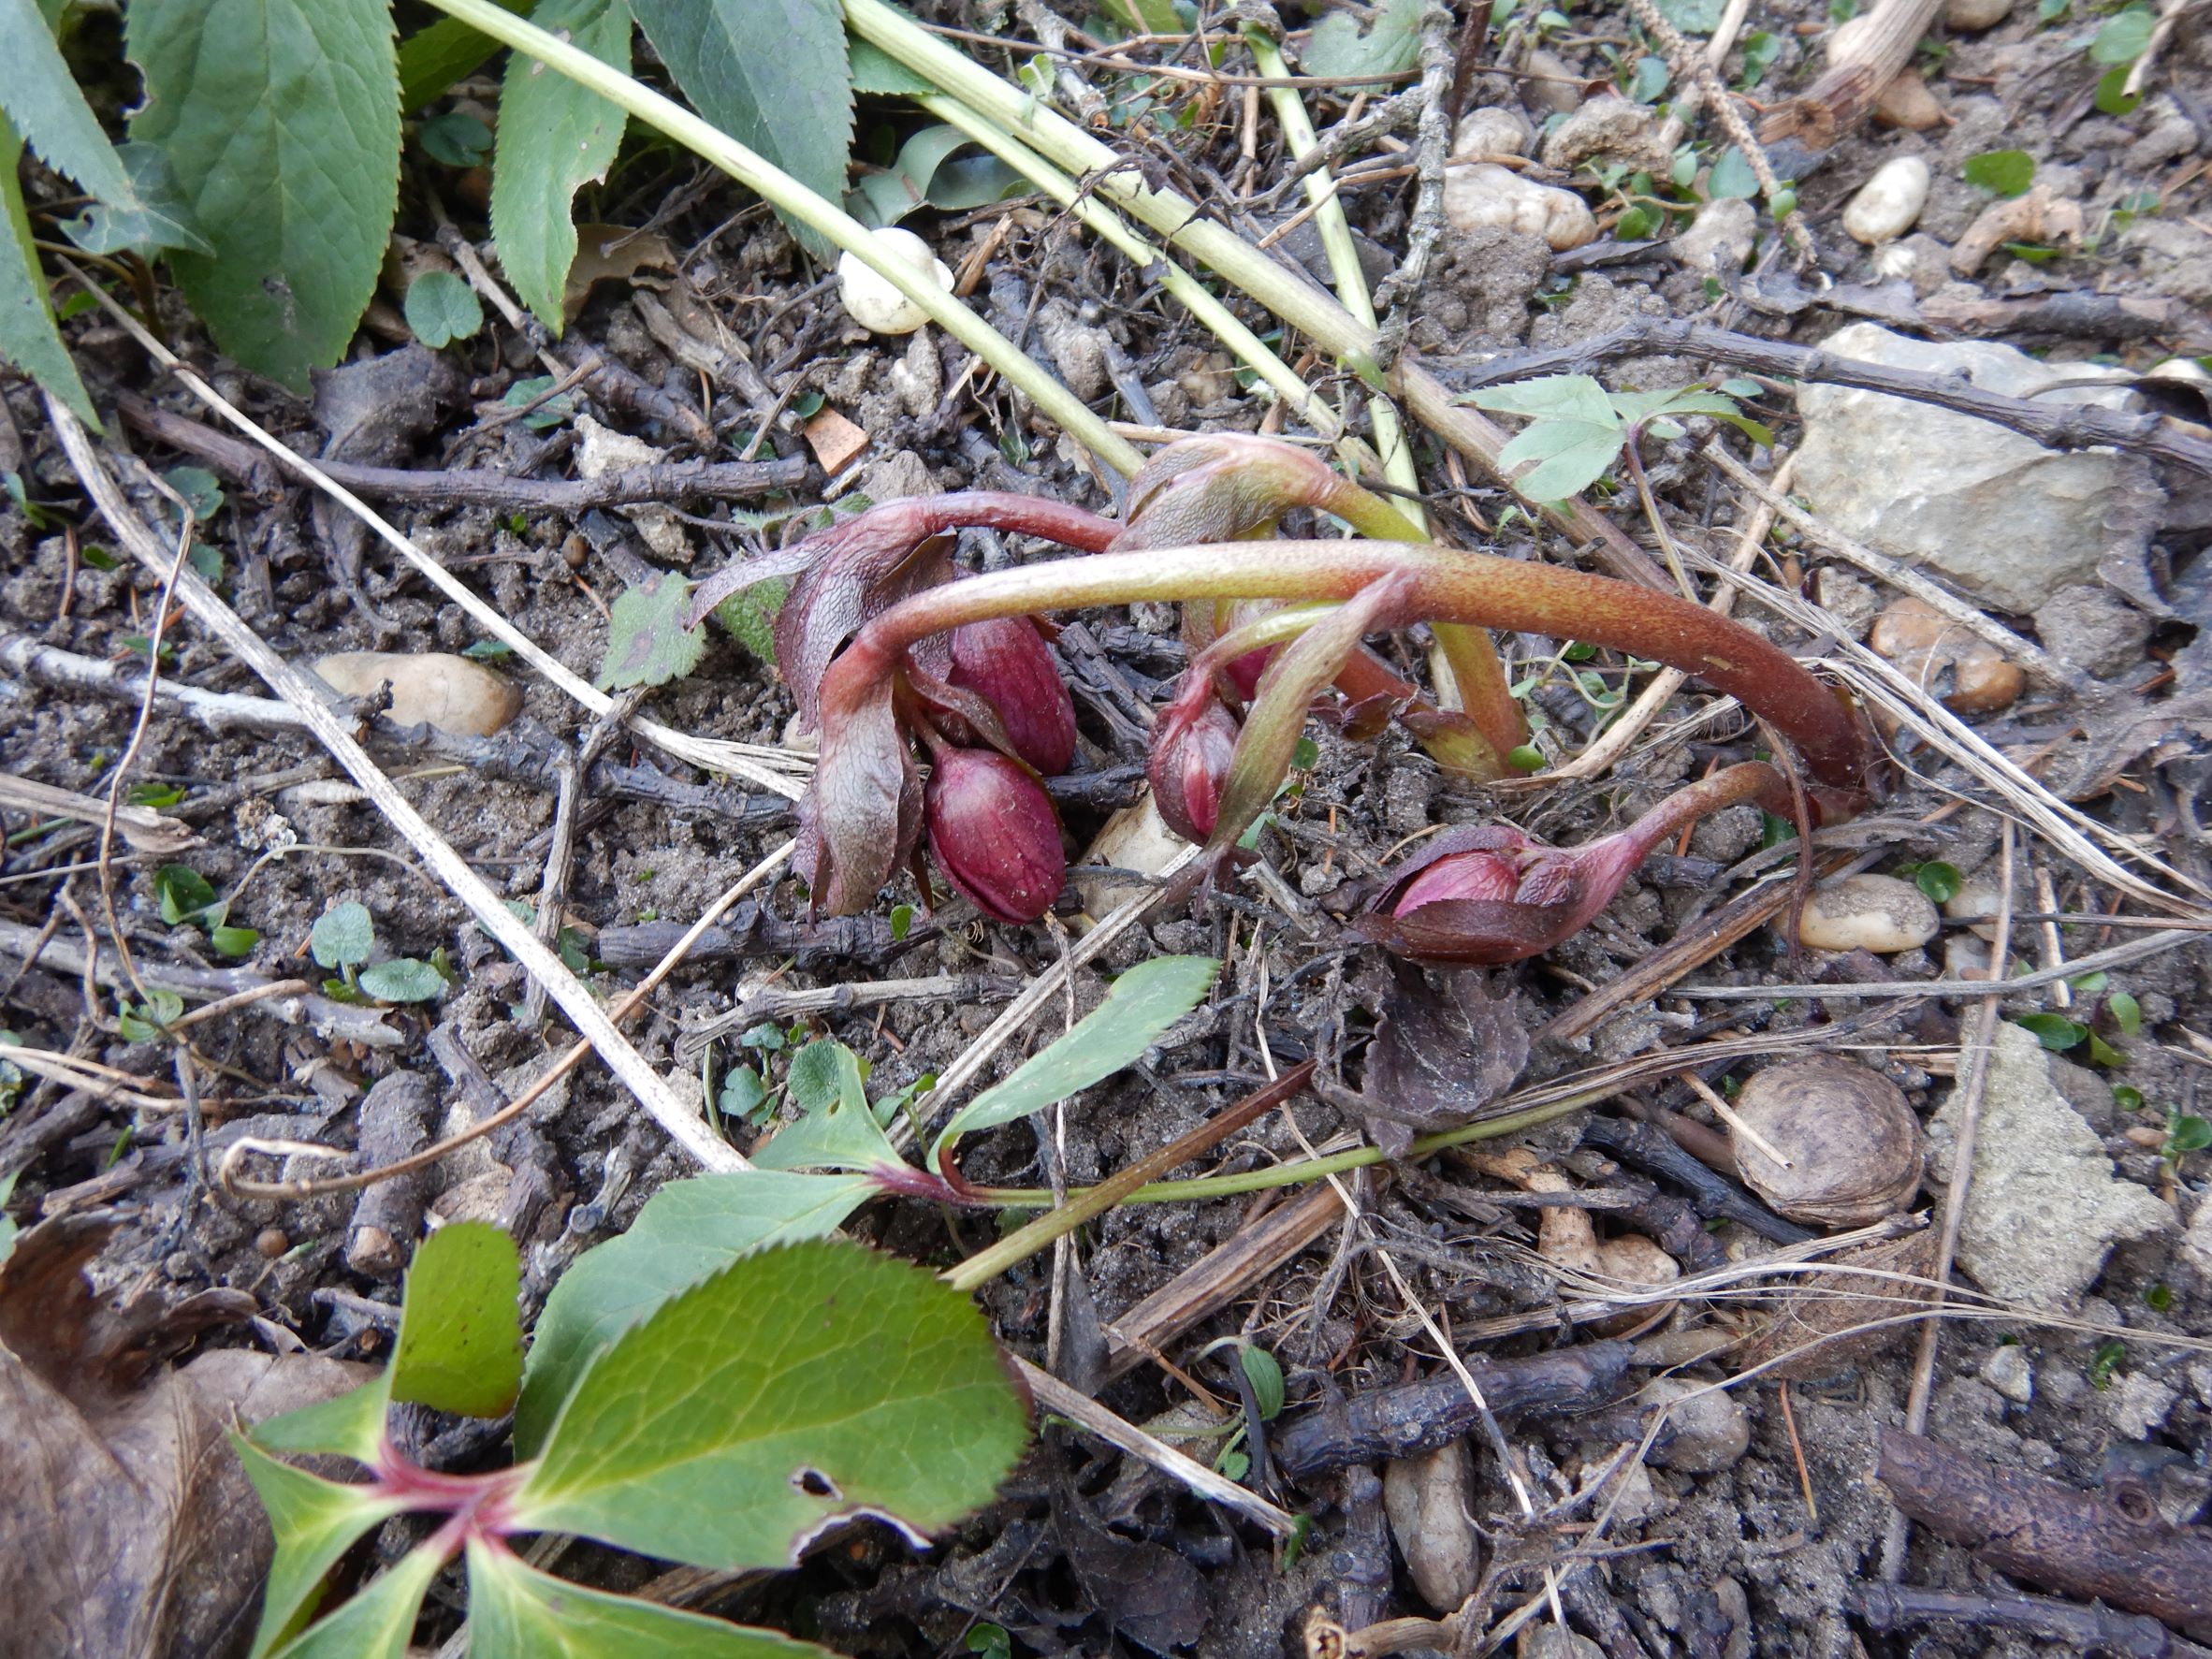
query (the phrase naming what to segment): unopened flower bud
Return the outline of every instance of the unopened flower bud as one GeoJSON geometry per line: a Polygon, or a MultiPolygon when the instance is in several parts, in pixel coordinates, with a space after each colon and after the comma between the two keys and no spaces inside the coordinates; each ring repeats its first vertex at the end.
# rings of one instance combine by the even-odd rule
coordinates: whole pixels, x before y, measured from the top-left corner
{"type": "Polygon", "coordinates": [[[1155,736],[1147,769],[1156,805],[1163,822],[1184,838],[1202,845],[1210,838],[1217,821],[1222,791],[1239,735],[1238,723],[1226,707],[1209,694],[1193,707],[1180,699],[1162,713],[1155,736]]]}
{"type": "Polygon", "coordinates": [[[949,882],[992,918],[1011,923],[1033,922],[1045,913],[1064,885],[1067,866],[1055,812],[1041,785],[1030,771],[995,750],[933,745],[932,770],[924,796],[924,815],[932,857],[949,882]]]}
{"type": "Polygon", "coordinates": [[[950,633],[950,683],[975,691],[993,706],[1017,756],[1043,776],[1057,776],[1068,771],[1075,752],[1076,730],[1072,701],[1034,623],[1026,618],[1008,618],[961,625],[950,633]]]}

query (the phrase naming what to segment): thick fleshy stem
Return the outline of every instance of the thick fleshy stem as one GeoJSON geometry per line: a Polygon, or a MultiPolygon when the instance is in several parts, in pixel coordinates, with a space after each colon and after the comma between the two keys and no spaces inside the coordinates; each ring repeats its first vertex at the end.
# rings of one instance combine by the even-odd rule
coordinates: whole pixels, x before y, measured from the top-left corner
{"type": "Polygon", "coordinates": [[[887,679],[910,646],[965,621],[1106,604],[1216,599],[1349,600],[1387,576],[1405,578],[1404,615],[1539,633],[1630,651],[1696,676],[1767,718],[1800,749],[1812,775],[1832,791],[1826,803],[1831,813],[1851,811],[1871,790],[1874,751],[1855,708],[1766,639],[1690,602],[1559,567],[1400,542],[1224,542],[1063,560],[953,581],[899,603],[863,628],[822,681],[824,735],[816,788],[825,798],[817,819],[836,862],[851,864],[830,908],[858,909],[868,902],[896,807],[895,740],[870,709],[887,705],[887,679]]]}

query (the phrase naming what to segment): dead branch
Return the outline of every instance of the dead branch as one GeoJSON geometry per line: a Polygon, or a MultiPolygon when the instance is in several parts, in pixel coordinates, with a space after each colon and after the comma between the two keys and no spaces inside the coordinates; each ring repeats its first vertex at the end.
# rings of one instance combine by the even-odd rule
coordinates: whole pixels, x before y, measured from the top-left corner
{"type": "Polygon", "coordinates": [[[1883,90],[1906,64],[1942,9],[1943,0],[1882,0],[1858,31],[1832,53],[1826,68],[1809,89],[1770,112],[1759,129],[1759,138],[1768,143],[1794,138],[1812,151],[1826,151],[1851,133],[1871,111],[1883,90]]]}

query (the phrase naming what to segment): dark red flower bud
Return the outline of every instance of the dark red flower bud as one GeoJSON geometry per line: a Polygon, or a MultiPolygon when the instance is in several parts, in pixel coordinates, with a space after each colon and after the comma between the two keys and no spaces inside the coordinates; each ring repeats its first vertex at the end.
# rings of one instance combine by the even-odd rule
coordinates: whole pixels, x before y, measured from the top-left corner
{"type": "Polygon", "coordinates": [[[1198,702],[1179,698],[1162,713],[1154,738],[1147,770],[1157,811],[1171,829],[1186,839],[1202,845],[1211,837],[1216,822],[1223,786],[1239,735],[1239,724],[1228,709],[1209,693],[1198,702]]]}
{"type": "Polygon", "coordinates": [[[1037,920],[1050,907],[1064,884],[1067,866],[1055,812],[1041,785],[1029,770],[996,751],[933,744],[932,771],[924,794],[924,817],[932,856],[947,880],[986,914],[1004,922],[1024,923],[1037,920]]]}
{"type": "Polygon", "coordinates": [[[1076,729],[1072,701],[1034,623],[1026,618],[1007,618],[962,625],[951,632],[949,682],[981,694],[994,708],[1017,756],[1044,777],[1066,773],[1075,753],[1076,729]]]}

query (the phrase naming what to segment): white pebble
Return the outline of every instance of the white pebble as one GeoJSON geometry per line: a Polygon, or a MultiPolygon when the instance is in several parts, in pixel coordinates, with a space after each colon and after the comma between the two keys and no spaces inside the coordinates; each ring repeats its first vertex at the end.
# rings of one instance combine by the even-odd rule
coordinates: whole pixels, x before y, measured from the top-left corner
{"type": "Polygon", "coordinates": [[[388,683],[392,691],[387,716],[400,725],[429,724],[458,736],[490,736],[510,721],[522,707],[522,693],[513,683],[462,656],[445,653],[349,652],[324,656],[312,664],[313,673],[340,693],[353,698],[371,695],[388,683]]]}
{"type": "MultiPolygon", "coordinates": [[[[837,266],[841,301],[852,319],[878,335],[911,334],[928,320],[925,313],[889,281],[851,252],[841,254],[837,266]]],[[[900,228],[880,228],[871,233],[883,253],[932,279],[941,290],[951,293],[954,275],[920,237],[900,228]]]]}
{"type": "Polygon", "coordinates": [[[1927,163],[1918,156],[1897,156],[1883,165],[1854,196],[1842,213],[1842,225],[1849,235],[1865,245],[1877,245],[1906,234],[1916,222],[1928,198],[1932,177],[1927,163]]]}
{"type": "Polygon", "coordinates": [[[1840,952],[1859,949],[1885,954],[1911,950],[1926,943],[1938,930],[1940,920],[1934,904],[1914,885],[1891,876],[1856,874],[1815,887],[1806,903],[1799,925],[1799,942],[1811,949],[1840,952]]]}
{"type": "Polygon", "coordinates": [[[1595,240],[1598,227],[1589,207],[1573,192],[1536,183],[1496,163],[1477,163],[1446,168],[1443,211],[1451,227],[1463,231],[1495,226],[1543,239],[1554,252],[1563,252],[1595,240]]]}

